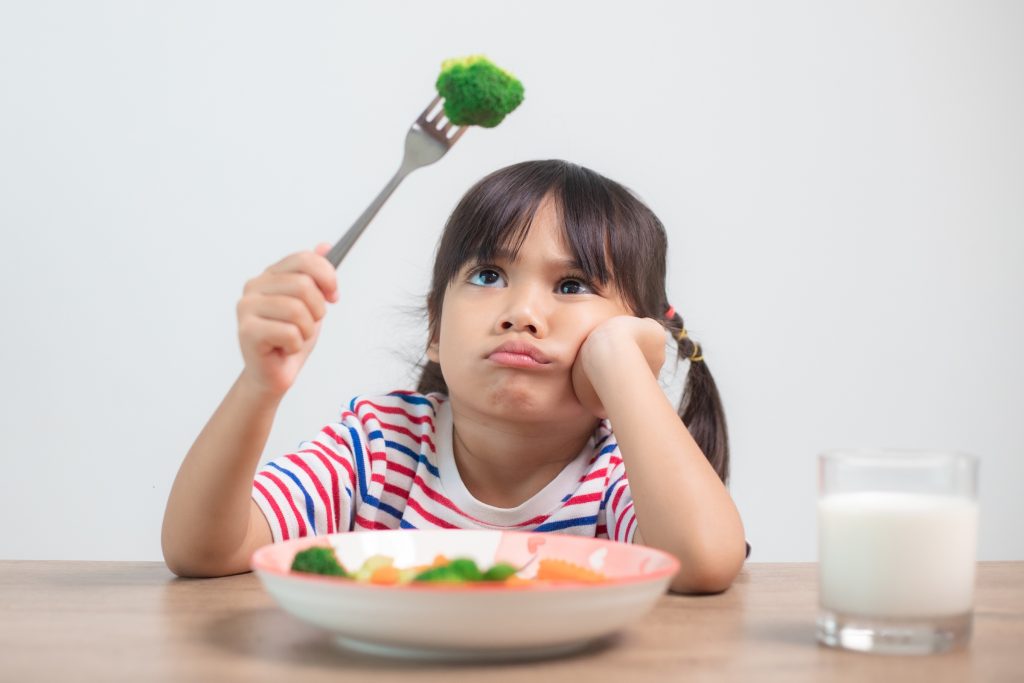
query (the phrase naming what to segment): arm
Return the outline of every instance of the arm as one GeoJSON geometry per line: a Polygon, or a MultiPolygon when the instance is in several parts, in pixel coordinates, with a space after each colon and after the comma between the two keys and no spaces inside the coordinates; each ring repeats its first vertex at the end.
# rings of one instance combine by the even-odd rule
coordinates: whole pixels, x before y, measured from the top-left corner
{"type": "Polygon", "coordinates": [[[676,592],[719,592],[729,587],[744,562],[744,533],[738,510],[726,489],[659,386],[651,365],[641,349],[664,348],[664,329],[653,320],[622,316],[610,319],[594,330],[581,348],[579,362],[609,417],[627,470],[637,523],[635,541],[667,552],[678,558],[682,566],[670,587],[676,592]]]}
{"type": "Polygon", "coordinates": [[[165,560],[171,571],[181,576],[218,576],[248,571],[251,554],[258,548],[273,541],[270,527],[262,512],[251,498],[252,478],[270,431],[281,398],[254,390],[243,371],[196,440],[179,469],[168,500],[162,528],[162,546],[165,560]]]}
{"type": "Polygon", "coordinates": [[[219,576],[247,571],[252,551],[272,541],[270,526],[257,504],[251,499],[252,480],[279,405],[315,345],[328,300],[337,301],[335,270],[323,256],[330,245],[320,245],[315,252],[304,252],[287,257],[247,283],[237,308],[240,345],[246,366],[187,454],[171,489],[163,521],[162,548],[167,566],[180,576],[219,576]]]}

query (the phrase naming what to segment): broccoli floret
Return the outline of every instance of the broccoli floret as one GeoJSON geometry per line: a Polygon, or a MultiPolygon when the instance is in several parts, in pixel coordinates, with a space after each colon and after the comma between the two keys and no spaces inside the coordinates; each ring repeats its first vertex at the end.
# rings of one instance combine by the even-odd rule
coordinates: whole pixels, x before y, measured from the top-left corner
{"type": "Polygon", "coordinates": [[[497,563],[487,570],[482,576],[482,581],[495,581],[499,582],[507,580],[517,572],[517,568],[510,564],[506,563],[497,563]]]}
{"type": "Polygon", "coordinates": [[[476,125],[487,128],[495,127],[523,101],[524,91],[522,83],[511,74],[501,69],[481,55],[444,60],[436,85],[438,93],[444,98],[444,112],[449,121],[456,125],[476,125]]]}
{"type": "Polygon", "coordinates": [[[463,583],[465,580],[463,576],[449,564],[429,568],[414,576],[412,581],[417,582],[450,583],[463,583]]]}
{"type": "Polygon", "coordinates": [[[338,561],[333,548],[317,546],[296,553],[290,569],[294,572],[301,572],[333,576],[348,577],[348,574],[338,561]]]}

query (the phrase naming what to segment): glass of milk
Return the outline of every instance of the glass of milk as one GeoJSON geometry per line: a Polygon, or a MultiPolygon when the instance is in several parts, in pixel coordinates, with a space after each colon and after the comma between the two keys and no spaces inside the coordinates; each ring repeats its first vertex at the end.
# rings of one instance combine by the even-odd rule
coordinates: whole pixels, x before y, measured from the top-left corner
{"type": "Polygon", "coordinates": [[[929,654],[964,645],[970,638],[976,561],[978,460],[974,456],[953,452],[870,450],[829,451],[819,456],[818,532],[819,536],[819,592],[818,640],[826,645],[859,651],[898,654],[929,654]]]}

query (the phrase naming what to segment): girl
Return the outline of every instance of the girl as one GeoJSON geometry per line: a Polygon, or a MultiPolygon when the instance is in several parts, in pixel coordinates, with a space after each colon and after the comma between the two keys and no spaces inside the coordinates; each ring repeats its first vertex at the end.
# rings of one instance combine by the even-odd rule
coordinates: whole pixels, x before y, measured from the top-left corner
{"type": "Polygon", "coordinates": [[[339,418],[296,451],[271,461],[253,477],[278,406],[316,342],[327,303],[338,301],[335,272],[323,255],[329,245],[287,257],[247,283],[237,309],[244,369],[186,456],[172,488],[164,519],[162,542],[167,566],[181,576],[215,576],[248,571],[251,552],[265,544],[302,535],[385,528],[490,528],[571,533],[645,544],[674,554],[682,564],[670,587],[680,592],[716,592],[728,588],[745,560],[743,526],[727,490],[728,452],[725,423],[717,390],[697,345],[665,295],[666,234],[658,218],[624,187],[580,165],[553,160],[521,163],[493,172],[470,189],[449,218],[439,245],[427,307],[430,334],[418,390],[354,398],[339,418]],[[678,414],[656,381],[664,358],[666,329],[676,338],[680,356],[691,361],[678,414]]]}

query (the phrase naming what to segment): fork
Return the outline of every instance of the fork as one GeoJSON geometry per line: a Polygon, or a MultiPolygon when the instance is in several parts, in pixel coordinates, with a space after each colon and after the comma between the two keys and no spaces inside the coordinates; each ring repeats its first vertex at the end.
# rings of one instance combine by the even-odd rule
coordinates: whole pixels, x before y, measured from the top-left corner
{"type": "Polygon", "coordinates": [[[407,174],[416,169],[436,162],[452,147],[465,132],[469,126],[453,126],[444,115],[443,106],[435,111],[442,98],[438,95],[412,124],[406,136],[403,160],[398,171],[362,214],[330,250],[325,256],[336,269],[367,226],[407,174]]]}

